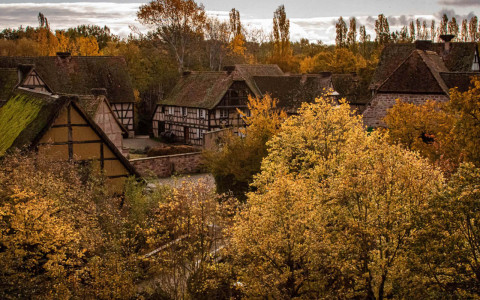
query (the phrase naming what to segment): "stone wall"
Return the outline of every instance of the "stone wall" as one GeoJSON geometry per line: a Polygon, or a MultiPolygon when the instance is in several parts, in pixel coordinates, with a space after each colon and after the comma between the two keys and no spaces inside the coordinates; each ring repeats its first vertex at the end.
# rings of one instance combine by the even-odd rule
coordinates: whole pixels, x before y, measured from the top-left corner
{"type": "Polygon", "coordinates": [[[162,156],[143,158],[130,160],[131,163],[142,176],[156,176],[160,178],[165,177],[169,177],[174,174],[188,174],[201,172],[202,168],[201,164],[202,160],[202,152],[195,152],[193,153],[178,154],[172,155],[162,156]]]}
{"type": "Polygon", "coordinates": [[[387,110],[393,107],[396,103],[396,99],[400,99],[405,102],[412,103],[418,105],[425,103],[428,100],[433,100],[441,102],[449,101],[448,95],[430,94],[389,94],[379,93],[375,95],[363,113],[363,117],[364,123],[367,127],[373,127],[386,126],[382,119],[387,115],[387,110]]]}

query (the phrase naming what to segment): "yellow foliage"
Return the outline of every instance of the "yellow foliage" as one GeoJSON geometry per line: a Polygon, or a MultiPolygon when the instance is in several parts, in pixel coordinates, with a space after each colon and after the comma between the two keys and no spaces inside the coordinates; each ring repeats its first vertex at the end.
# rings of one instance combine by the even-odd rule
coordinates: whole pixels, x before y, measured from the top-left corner
{"type": "Polygon", "coordinates": [[[237,216],[233,231],[231,252],[239,269],[239,280],[243,285],[247,297],[296,298],[381,298],[391,294],[394,298],[402,279],[411,271],[405,262],[411,241],[415,240],[416,220],[428,206],[428,201],[442,188],[443,180],[441,173],[416,154],[389,144],[386,138],[378,133],[367,134],[358,116],[353,116],[349,106],[342,100],[339,106],[327,99],[318,99],[316,104],[303,104],[298,116],[291,116],[283,125],[281,131],[268,142],[269,148],[268,154],[262,163],[262,172],[255,177],[254,185],[257,190],[248,194],[247,207],[237,216]]]}

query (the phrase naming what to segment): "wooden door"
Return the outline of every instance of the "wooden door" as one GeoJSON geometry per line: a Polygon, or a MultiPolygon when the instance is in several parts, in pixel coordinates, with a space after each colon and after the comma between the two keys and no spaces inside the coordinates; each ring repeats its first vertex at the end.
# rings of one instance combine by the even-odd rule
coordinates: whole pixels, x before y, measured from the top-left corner
{"type": "Polygon", "coordinates": [[[184,127],[184,139],[185,143],[188,143],[189,139],[189,127],[185,126],[184,127]]]}
{"type": "Polygon", "coordinates": [[[158,130],[157,134],[159,137],[160,133],[165,132],[165,121],[158,121],[158,130]]]}

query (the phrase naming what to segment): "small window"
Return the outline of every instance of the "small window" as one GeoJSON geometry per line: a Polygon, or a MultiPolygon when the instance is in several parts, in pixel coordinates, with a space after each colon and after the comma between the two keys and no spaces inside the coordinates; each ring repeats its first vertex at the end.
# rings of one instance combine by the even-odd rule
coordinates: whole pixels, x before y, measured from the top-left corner
{"type": "Polygon", "coordinates": [[[204,119],[205,117],[205,111],[203,109],[199,109],[198,112],[199,118],[204,119]]]}
{"type": "Polygon", "coordinates": [[[182,114],[183,116],[187,116],[188,115],[188,111],[186,107],[182,107],[182,114]]]}
{"type": "Polygon", "coordinates": [[[221,109],[220,112],[220,118],[228,118],[229,114],[229,113],[228,109],[221,109]]]}

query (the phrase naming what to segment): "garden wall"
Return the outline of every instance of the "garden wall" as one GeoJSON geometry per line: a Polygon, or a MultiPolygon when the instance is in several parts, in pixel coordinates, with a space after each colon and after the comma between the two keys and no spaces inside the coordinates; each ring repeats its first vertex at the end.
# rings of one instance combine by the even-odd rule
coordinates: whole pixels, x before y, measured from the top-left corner
{"type": "Polygon", "coordinates": [[[195,152],[193,153],[188,153],[153,157],[134,159],[130,160],[130,162],[142,176],[146,176],[146,177],[154,175],[160,178],[172,176],[174,174],[185,174],[198,173],[202,171],[201,161],[202,162],[202,152],[195,152]]]}

